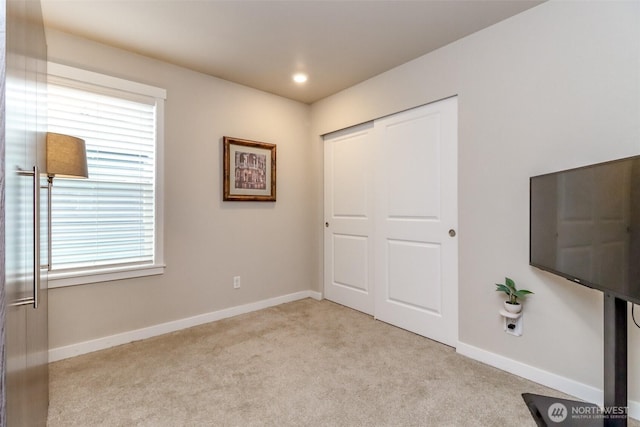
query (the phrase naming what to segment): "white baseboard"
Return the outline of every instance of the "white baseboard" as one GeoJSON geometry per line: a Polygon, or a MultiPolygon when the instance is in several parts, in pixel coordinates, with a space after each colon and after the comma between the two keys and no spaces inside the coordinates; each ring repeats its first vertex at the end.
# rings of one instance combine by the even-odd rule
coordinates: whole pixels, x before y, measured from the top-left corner
{"type": "Polygon", "coordinates": [[[318,300],[322,300],[322,293],[313,291],[302,291],[252,303],[233,307],[152,326],[92,340],[55,348],[49,350],[49,361],[53,362],[112,347],[176,331],[227,318],[302,299],[311,298],[318,300]]]}
{"type": "MultiPolygon", "coordinates": [[[[461,342],[459,342],[456,351],[460,354],[505,371],[557,390],[588,402],[592,402],[601,406],[603,403],[603,390],[576,381],[526,364],[461,342]]],[[[632,401],[628,401],[628,415],[632,418],[640,420],[640,402],[632,401]]]]}

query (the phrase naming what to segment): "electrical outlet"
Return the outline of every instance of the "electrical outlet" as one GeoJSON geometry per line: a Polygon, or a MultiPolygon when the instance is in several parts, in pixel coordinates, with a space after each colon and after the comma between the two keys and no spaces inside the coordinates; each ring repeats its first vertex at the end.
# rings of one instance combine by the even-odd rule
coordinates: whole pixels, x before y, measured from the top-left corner
{"type": "Polygon", "coordinates": [[[234,276],[233,279],[233,288],[236,289],[240,288],[241,282],[240,276],[234,276]]]}
{"type": "Polygon", "coordinates": [[[516,336],[522,336],[522,327],[523,317],[521,314],[518,318],[512,318],[504,317],[504,331],[509,334],[516,336]]]}

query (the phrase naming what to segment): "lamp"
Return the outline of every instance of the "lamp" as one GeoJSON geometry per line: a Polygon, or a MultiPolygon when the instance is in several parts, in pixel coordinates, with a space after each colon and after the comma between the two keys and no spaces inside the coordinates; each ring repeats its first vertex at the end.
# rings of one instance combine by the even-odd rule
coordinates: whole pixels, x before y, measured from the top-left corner
{"type": "Polygon", "coordinates": [[[51,251],[52,199],[52,186],[54,177],[68,178],[88,178],[88,171],[86,153],[85,141],[79,138],[62,134],[48,132],[46,136],[46,155],[48,186],[47,211],[48,251],[48,271],[52,268],[51,251]]]}
{"type": "Polygon", "coordinates": [[[55,176],[67,178],[88,178],[88,172],[86,155],[85,140],[67,135],[55,133],[47,133],[46,140],[47,166],[47,174],[51,180],[55,176]]]}

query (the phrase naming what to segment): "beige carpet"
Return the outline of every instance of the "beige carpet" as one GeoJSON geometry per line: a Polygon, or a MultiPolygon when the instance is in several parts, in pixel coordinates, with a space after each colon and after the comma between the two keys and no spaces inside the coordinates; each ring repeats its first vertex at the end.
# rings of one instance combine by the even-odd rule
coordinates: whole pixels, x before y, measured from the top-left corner
{"type": "Polygon", "coordinates": [[[526,392],[563,396],[557,392],[458,355],[451,348],[375,320],[368,316],[327,301],[320,302],[307,299],[51,364],[51,396],[48,426],[355,426],[535,426],[519,394],[526,392]]]}

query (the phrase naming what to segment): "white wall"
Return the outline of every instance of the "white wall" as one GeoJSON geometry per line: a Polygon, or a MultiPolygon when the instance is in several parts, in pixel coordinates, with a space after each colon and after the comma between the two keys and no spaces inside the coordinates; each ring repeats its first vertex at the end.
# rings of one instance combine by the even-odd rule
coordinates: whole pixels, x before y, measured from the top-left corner
{"type": "MultiPolygon", "coordinates": [[[[312,114],[316,175],[322,175],[322,144],[319,135],[457,94],[459,105],[459,338],[464,347],[485,355],[500,355],[524,367],[561,376],[587,386],[602,388],[602,295],[528,266],[528,182],[529,176],[640,153],[640,2],[557,2],[551,1],[312,105],[312,114]],[[504,333],[498,313],[502,300],[493,283],[502,282],[506,275],[516,280],[517,284],[536,293],[525,302],[524,336],[514,337],[504,333]]],[[[629,399],[640,402],[640,329],[629,325],[629,399]]],[[[316,195],[321,202],[321,184],[316,184],[316,195]]],[[[323,230],[317,229],[318,241],[323,230]]]]}
{"type": "Polygon", "coordinates": [[[47,31],[50,60],[161,87],[167,90],[165,133],[165,249],[166,273],[161,276],[50,289],[50,348],[56,348],[280,296],[311,289],[315,274],[311,245],[313,209],[312,184],[317,178],[309,175],[311,148],[309,142],[309,106],[154,60],[83,40],[55,31],[47,31]],[[222,202],[222,139],[225,135],[277,144],[277,202],[222,202]],[[233,275],[241,275],[243,285],[237,290],[232,289],[233,275]]]}

